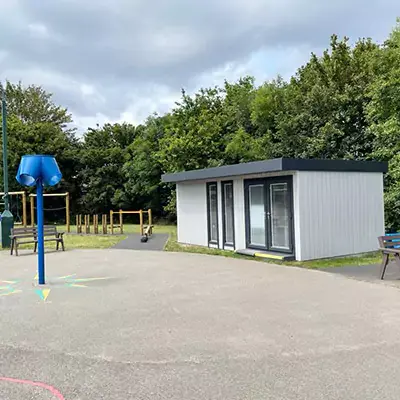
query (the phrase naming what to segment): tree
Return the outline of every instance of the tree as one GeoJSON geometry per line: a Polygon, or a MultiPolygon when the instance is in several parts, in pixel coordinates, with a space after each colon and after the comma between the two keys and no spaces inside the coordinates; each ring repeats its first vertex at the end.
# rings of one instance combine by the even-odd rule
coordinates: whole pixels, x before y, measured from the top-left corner
{"type": "MultiPolygon", "coordinates": [[[[8,81],[6,83],[6,93],[8,114],[17,117],[22,123],[49,123],[60,128],[65,129],[68,124],[72,122],[72,117],[70,113],[68,113],[67,109],[60,106],[55,105],[52,100],[52,94],[47,92],[41,86],[32,85],[24,87],[21,82],[14,84],[8,81]]],[[[4,89],[0,82],[0,92],[2,93],[4,89]]]]}
{"type": "MultiPolygon", "coordinates": [[[[72,198],[80,197],[79,186],[76,181],[77,151],[79,144],[72,129],[67,129],[67,124],[72,120],[66,109],[54,104],[51,99],[51,95],[38,86],[23,87],[21,83],[17,84],[7,82],[6,86],[8,142],[9,191],[20,191],[21,189],[15,178],[21,157],[26,154],[50,154],[55,156],[63,174],[63,180],[57,187],[48,190],[70,191],[72,198]]],[[[58,199],[47,199],[47,208],[59,207],[58,199]]],[[[55,213],[52,217],[62,216],[63,212],[55,213]]],[[[75,211],[75,203],[72,201],[72,210],[75,211]]],[[[0,179],[3,180],[1,169],[0,179]]],[[[0,86],[0,93],[4,89],[0,86]]],[[[2,163],[2,154],[0,158],[2,163]]],[[[45,217],[49,216],[48,212],[45,217]]]]}
{"type": "Polygon", "coordinates": [[[84,136],[84,140],[80,152],[81,168],[79,172],[79,177],[82,187],[82,196],[80,200],[80,205],[85,212],[95,213],[106,212],[114,208],[130,208],[132,202],[125,194],[124,186],[125,180],[123,168],[125,162],[129,160],[128,155],[128,148],[134,140],[136,136],[136,130],[134,126],[126,123],[122,124],[107,124],[102,127],[94,129],[90,128],[84,136]]]}
{"type": "Polygon", "coordinates": [[[386,224],[389,229],[399,230],[400,226],[400,213],[398,212],[400,204],[400,20],[391,34],[375,61],[375,65],[377,76],[375,80],[370,86],[370,92],[371,100],[367,107],[369,126],[368,133],[374,137],[374,158],[384,161],[389,161],[389,171],[385,178],[385,184],[386,188],[385,195],[386,224]]]}
{"type": "Polygon", "coordinates": [[[165,215],[164,207],[168,204],[169,198],[171,194],[171,188],[161,183],[162,168],[159,160],[157,156],[159,149],[160,140],[164,137],[165,131],[165,126],[170,117],[169,115],[161,117],[155,115],[149,117],[144,124],[137,127],[137,134],[135,139],[128,148],[128,156],[123,168],[125,180],[124,186],[126,194],[135,205],[135,209],[146,209],[151,208],[154,214],[159,215],[165,215]]]}
{"type": "Polygon", "coordinates": [[[345,158],[364,159],[369,157],[372,151],[372,137],[368,134],[365,108],[369,100],[368,94],[369,86],[375,77],[374,68],[374,59],[380,48],[369,40],[359,40],[352,49],[347,38],[340,40],[334,34],[331,39],[330,50],[326,50],[320,58],[313,53],[310,60],[305,66],[300,68],[287,84],[280,79],[263,85],[258,91],[254,100],[252,117],[259,130],[269,136],[270,152],[272,156],[323,158],[345,158]]]}
{"type": "Polygon", "coordinates": [[[213,88],[211,89],[202,89],[193,97],[187,96],[183,90],[181,103],[177,103],[177,107],[172,112],[165,127],[165,134],[160,140],[160,149],[158,153],[158,158],[164,172],[176,172],[184,170],[203,168],[214,165],[214,166],[221,165],[223,156],[224,144],[224,138],[223,117],[222,110],[223,100],[220,88],[213,88]]]}

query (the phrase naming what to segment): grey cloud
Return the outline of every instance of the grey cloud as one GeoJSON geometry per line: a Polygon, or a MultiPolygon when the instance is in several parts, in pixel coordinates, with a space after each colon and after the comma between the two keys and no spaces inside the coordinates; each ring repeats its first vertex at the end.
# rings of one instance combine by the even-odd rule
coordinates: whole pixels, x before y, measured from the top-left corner
{"type": "Polygon", "coordinates": [[[58,92],[57,98],[81,115],[88,115],[100,112],[114,118],[150,84],[166,85],[176,92],[182,86],[190,85],[194,78],[200,74],[229,62],[240,61],[261,48],[293,47],[306,45],[310,48],[320,48],[326,46],[330,34],[336,33],[353,37],[370,36],[381,41],[394,23],[397,10],[397,0],[372,0],[367,7],[364,0],[330,2],[318,0],[216,0],[191,1],[185,0],[144,1],[136,0],[39,0],[9,0],[8,8],[0,16],[0,52],[5,51],[9,55],[1,59],[0,72],[16,69],[20,71],[36,68],[56,72],[75,81],[94,85],[104,98],[105,102],[88,101],[76,87],[62,88],[52,85],[58,92]],[[29,24],[43,24],[48,34],[35,35],[30,32],[29,24]]]}

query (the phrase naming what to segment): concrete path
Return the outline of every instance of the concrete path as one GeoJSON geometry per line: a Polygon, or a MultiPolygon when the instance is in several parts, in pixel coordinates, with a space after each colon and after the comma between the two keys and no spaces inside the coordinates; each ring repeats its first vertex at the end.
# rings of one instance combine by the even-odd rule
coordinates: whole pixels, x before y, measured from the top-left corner
{"type": "Polygon", "coordinates": [[[141,234],[131,234],[124,240],[118,243],[113,247],[116,249],[141,250],[162,251],[168,241],[169,235],[167,234],[156,233],[151,236],[147,242],[143,243],[141,241],[141,234]]]}
{"type": "Polygon", "coordinates": [[[397,400],[400,395],[398,380],[400,373],[400,290],[393,287],[350,279],[334,274],[244,260],[194,254],[116,250],[78,250],[47,254],[47,287],[38,289],[35,280],[36,256],[12,257],[2,251],[0,256],[0,398],[10,400],[32,399],[67,400],[111,399],[230,400],[254,399],[291,400],[297,399],[327,400],[397,400]]]}

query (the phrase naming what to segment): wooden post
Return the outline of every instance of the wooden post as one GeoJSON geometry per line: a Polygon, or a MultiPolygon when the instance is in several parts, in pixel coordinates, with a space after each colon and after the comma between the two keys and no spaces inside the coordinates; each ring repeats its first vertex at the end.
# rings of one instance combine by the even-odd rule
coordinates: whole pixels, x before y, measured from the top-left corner
{"type": "Polygon", "coordinates": [[[114,232],[113,217],[113,212],[111,209],[110,214],[110,227],[111,233],[113,236],[114,232]]]}
{"type": "Polygon", "coordinates": [[[70,201],[69,194],[67,191],[66,196],[66,229],[69,234],[70,231],[70,201]]]}
{"type": "Polygon", "coordinates": [[[93,217],[94,233],[97,234],[99,233],[98,226],[98,216],[97,214],[93,216],[93,217]]]}
{"type": "Polygon", "coordinates": [[[23,216],[23,226],[26,227],[27,227],[27,205],[26,192],[23,192],[22,197],[23,216]]]}
{"type": "Polygon", "coordinates": [[[34,198],[32,195],[30,198],[30,203],[31,219],[31,227],[34,227],[35,222],[34,215],[34,198]]]}
{"type": "Polygon", "coordinates": [[[140,210],[140,233],[142,237],[144,234],[143,218],[143,212],[144,211],[140,210]]]}
{"type": "Polygon", "coordinates": [[[103,234],[107,234],[108,233],[107,228],[107,214],[103,214],[102,217],[102,226],[103,234]]]}
{"type": "Polygon", "coordinates": [[[123,234],[123,214],[121,209],[120,208],[119,215],[120,231],[121,234],[123,234]]]}
{"type": "Polygon", "coordinates": [[[148,218],[149,224],[151,227],[152,223],[152,210],[150,209],[148,209],[148,218]]]}
{"type": "Polygon", "coordinates": [[[90,232],[90,215],[87,215],[87,222],[86,233],[89,234],[90,232]]]}
{"type": "Polygon", "coordinates": [[[79,217],[80,216],[76,215],[76,230],[78,234],[79,232],[79,217]]]}
{"type": "Polygon", "coordinates": [[[79,218],[79,233],[82,234],[82,216],[80,213],[79,218]]]}

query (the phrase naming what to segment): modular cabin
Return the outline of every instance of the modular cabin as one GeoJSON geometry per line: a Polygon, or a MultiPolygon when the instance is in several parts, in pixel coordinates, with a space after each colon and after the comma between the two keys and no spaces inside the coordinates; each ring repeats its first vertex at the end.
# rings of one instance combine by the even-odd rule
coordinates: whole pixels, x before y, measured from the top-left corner
{"type": "Polygon", "coordinates": [[[368,161],[302,159],[275,159],[162,175],[162,182],[176,183],[177,231],[178,243],[204,246],[234,251],[244,254],[281,259],[308,260],[356,254],[374,251],[378,248],[377,237],[384,234],[383,174],[387,171],[387,163],[368,161]]]}

